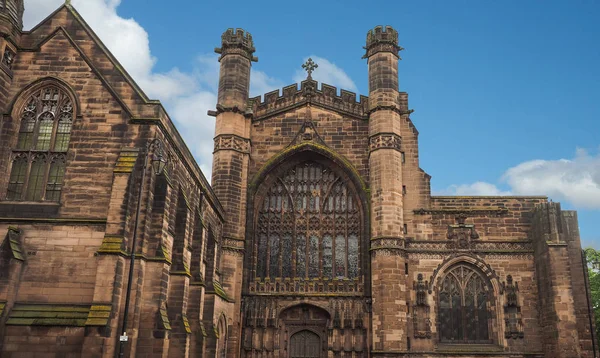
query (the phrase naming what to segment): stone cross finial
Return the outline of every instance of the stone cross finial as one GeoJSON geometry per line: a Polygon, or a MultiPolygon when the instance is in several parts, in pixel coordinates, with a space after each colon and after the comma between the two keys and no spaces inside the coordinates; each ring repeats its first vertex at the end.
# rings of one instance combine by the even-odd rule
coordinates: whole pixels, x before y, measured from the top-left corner
{"type": "Polygon", "coordinates": [[[71,5],[71,0],[65,0],[65,5],[71,5]]]}
{"type": "Polygon", "coordinates": [[[312,80],[311,73],[319,66],[311,59],[313,58],[309,58],[306,63],[302,65],[302,68],[306,70],[308,74],[308,77],[306,77],[310,80],[312,80]]]}

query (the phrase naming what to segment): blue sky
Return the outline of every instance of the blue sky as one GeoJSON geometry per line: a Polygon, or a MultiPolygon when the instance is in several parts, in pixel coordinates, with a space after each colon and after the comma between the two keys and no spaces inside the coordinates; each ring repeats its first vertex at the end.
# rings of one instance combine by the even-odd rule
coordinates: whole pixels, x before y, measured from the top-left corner
{"type": "MultiPolygon", "coordinates": [[[[596,224],[600,218],[600,27],[600,1],[465,1],[403,1],[371,2],[355,0],[311,2],[263,1],[248,2],[224,1],[72,0],[75,6],[149,95],[164,102],[205,171],[210,171],[212,119],[205,117],[206,110],[214,108],[218,65],[212,50],[220,44],[220,35],[227,27],[241,27],[253,33],[259,62],[254,65],[252,91],[255,95],[290,84],[301,78],[300,66],[308,56],[316,57],[321,66],[314,77],[319,80],[368,95],[367,64],[363,59],[366,31],[377,25],[391,25],[398,30],[403,51],[399,69],[401,91],[408,91],[410,107],[416,110],[411,117],[420,132],[420,164],[432,177],[432,190],[438,194],[546,194],[566,208],[578,210],[583,243],[600,249],[600,234],[596,224]]],[[[26,26],[36,23],[60,4],[61,0],[26,0],[26,26]]]]}

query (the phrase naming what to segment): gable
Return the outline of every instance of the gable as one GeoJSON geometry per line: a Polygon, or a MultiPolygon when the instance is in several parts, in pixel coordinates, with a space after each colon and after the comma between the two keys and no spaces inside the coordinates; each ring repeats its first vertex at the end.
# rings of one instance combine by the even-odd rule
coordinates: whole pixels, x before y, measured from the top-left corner
{"type": "Polygon", "coordinates": [[[63,5],[30,31],[23,34],[21,45],[21,51],[39,51],[44,44],[61,32],[69,41],[74,48],[79,52],[82,59],[88,64],[90,68],[102,82],[104,87],[120,102],[125,111],[135,118],[157,118],[157,105],[161,105],[159,101],[150,100],[87,24],[71,5],[63,5]]]}

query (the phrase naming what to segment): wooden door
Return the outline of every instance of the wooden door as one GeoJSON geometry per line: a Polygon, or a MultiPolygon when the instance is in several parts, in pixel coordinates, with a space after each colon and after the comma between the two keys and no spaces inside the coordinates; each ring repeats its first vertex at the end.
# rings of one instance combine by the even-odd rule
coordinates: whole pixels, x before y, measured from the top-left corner
{"type": "Polygon", "coordinates": [[[320,337],[316,334],[312,332],[307,330],[303,330],[293,335],[290,340],[290,358],[320,358],[321,345],[321,341],[320,337]]]}

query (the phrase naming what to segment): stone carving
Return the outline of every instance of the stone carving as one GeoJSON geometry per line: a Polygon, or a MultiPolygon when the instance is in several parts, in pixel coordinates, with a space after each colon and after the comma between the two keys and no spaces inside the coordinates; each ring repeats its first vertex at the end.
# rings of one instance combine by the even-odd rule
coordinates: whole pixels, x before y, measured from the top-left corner
{"type": "Polygon", "coordinates": [[[457,220],[458,224],[454,225],[449,225],[448,229],[447,238],[452,241],[448,243],[448,248],[455,250],[469,250],[473,248],[474,244],[474,240],[479,239],[479,236],[474,227],[474,225],[465,224],[466,215],[462,214],[457,216],[457,220]]]}
{"type": "Polygon", "coordinates": [[[413,288],[416,292],[416,303],[413,307],[413,325],[414,337],[421,339],[427,338],[427,339],[431,338],[431,324],[429,316],[430,312],[430,308],[427,301],[428,287],[428,282],[423,280],[423,274],[418,274],[417,281],[413,283],[413,288]]]}
{"type": "Polygon", "coordinates": [[[304,142],[308,142],[310,141],[318,143],[326,146],[326,144],[317,131],[315,123],[310,120],[306,120],[302,125],[300,129],[294,138],[287,147],[300,144],[304,142]]]}
{"type": "Polygon", "coordinates": [[[406,252],[405,240],[403,238],[383,237],[379,237],[371,239],[371,253],[374,257],[381,256],[397,256],[395,255],[405,256],[406,252]]]}
{"type": "Polygon", "coordinates": [[[223,134],[225,135],[220,135],[214,139],[215,145],[214,151],[225,150],[232,150],[237,151],[241,153],[248,154],[250,153],[250,140],[235,135],[229,134],[223,134]]]}
{"type": "Polygon", "coordinates": [[[521,314],[521,308],[518,301],[518,290],[519,292],[518,284],[514,282],[512,276],[508,275],[505,283],[502,284],[505,298],[504,312],[505,316],[505,337],[515,339],[524,337],[523,328],[523,324],[521,314]]]}
{"type": "Polygon", "coordinates": [[[2,60],[2,64],[8,68],[8,69],[12,69],[12,66],[14,62],[15,56],[16,58],[16,53],[11,50],[10,48],[6,47],[2,60]]]}
{"type": "Polygon", "coordinates": [[[371,152],[380,149],[388,148],[389,149],[394,149],[400,151],[401,149],[401,137],[394,133],[381,133],[370,137],[369,143],[369,148],[371,152]]]}

